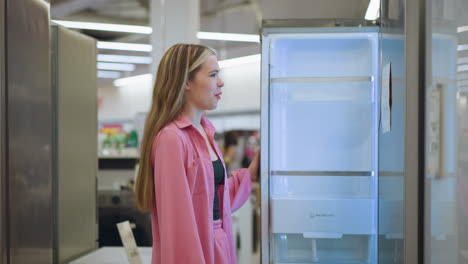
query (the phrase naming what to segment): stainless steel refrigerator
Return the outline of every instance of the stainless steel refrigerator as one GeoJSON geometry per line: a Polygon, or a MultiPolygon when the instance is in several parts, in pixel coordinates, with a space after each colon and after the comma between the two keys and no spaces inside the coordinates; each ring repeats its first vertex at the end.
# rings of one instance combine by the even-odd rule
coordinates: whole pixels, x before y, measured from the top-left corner
{"type": "Polygon", "coordinates": [[[1,79],[0,128],[1,215],[0,243],[1,263],[65,263],[68,259],[85,253],[96,247],[97,234],[96,215],[96,175],[97,165],[96,142],[96,48],[94,40],[56,28],[51,31],[49,15],[49,4],[41,0],[0,0],[0,75],[1,79]]]}

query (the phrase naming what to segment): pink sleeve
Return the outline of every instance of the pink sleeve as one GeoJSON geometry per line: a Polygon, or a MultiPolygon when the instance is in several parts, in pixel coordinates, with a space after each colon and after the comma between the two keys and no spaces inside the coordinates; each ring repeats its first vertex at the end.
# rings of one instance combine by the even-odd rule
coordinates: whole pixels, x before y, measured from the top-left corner
{"type": "Polygon", "coordinates": [[[232,172],[231,177],[227,180],[229,180],[229,187],[231,206],[231,212],[234,212],[242,206],[248,199],[252,189],[251,177],[249,170],[244,168],[232,172]]]}
{"type": "Polygon", "coordinates": [[[186,176],[185,163],[185,147],[182,140],[178,134],[174,131],[166,129],[159,133],[153,146],[156,209],[158,218],[161,246],[161,263],[205,263],[204,255],[202,249],[195,218],[191,194],[186,176]]]}

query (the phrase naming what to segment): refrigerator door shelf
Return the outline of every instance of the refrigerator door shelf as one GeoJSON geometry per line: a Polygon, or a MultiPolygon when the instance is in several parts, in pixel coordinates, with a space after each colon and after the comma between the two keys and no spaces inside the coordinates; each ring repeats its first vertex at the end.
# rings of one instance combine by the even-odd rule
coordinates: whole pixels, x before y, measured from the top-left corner
{"type": "Polygon", "coordinates": [[[317,199],[313,200],[293,199],[271,199],[271,211],[272,215],[271,228],[272,233],[307,234],[307,233],[324,234],[329,233],[331,235],[342,234],[353,235],[371,235],[376,234],[373,223],[375,212],[373,212],[374,205],[374,201],[370,199],[317,199]]]}
{"type": "Polygon", "coordinates": [[[305,238],[301,235],[293,234],[276,234],[273,238],[275,247],[273,253],[275,261],[272,263],[320,263],[339,264],[370,263],[369,260],[370,253],[369,248],[371,241],[369,236],[351,235],[346,235],[339,239],[315,239],[305,238]]]}

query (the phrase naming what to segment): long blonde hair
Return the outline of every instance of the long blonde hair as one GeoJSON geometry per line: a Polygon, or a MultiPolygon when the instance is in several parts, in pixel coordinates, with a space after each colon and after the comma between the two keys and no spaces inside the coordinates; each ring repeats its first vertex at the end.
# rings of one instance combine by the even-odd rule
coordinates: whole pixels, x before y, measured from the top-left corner
{"type": "Polygon", "coordinates": [[[155,201],[153,171],[151,156],[153,142],[158,133],[168,124],[176,119],[182,112],[185,102],[185,88],[187,81],[192,80],[200,69],[201,65],[207,60],[210,55],[216,55],[215,51],[205,46],[190,44],[176,44],[166,51],[161,60],[157,71],[157,75],[154,87],[152,105],[147,117],[143,136],[141,146],[140,160],[138,174],[135,185],[135,191],[136,203],[140,210],[145,211],[150,211],[154,208],[155,201]]]}

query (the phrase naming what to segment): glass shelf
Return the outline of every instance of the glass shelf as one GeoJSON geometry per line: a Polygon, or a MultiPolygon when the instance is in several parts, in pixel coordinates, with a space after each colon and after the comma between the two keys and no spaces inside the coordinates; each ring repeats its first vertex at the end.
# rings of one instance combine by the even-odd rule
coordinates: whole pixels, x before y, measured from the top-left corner
{"type": "Polygon", "coordinates": [[[374,80],[373,76],[361,76],[355,77],[349,76],[346,76],[342,77],[292,77],[272,78],[271,77],[270,82],[275,83],[288,83],[319,82],[371,82],[374,80]]]}
{"type": "Polygon", "coordinates": [[[375,175],[373,171],[271,171],[270,175],[275,176],[371,176],[375,175]]]}

